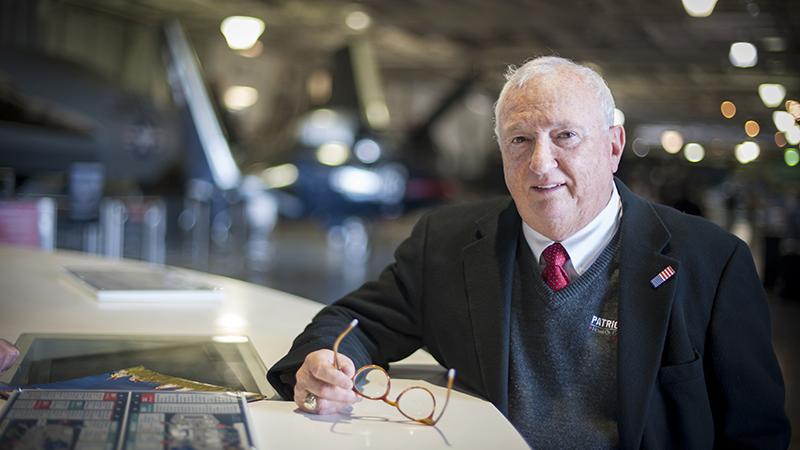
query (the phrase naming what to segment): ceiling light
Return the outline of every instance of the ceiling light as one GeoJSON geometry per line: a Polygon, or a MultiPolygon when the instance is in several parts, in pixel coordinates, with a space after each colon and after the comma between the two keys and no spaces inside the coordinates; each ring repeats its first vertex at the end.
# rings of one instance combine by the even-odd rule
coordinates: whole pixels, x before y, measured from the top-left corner
{"type": "Polygon", "coordinates": [[[330,166],[338,166],[345,163],[349,157],[349,148],[344,144],[337,142],[330,142],[320,146],[316,152],[316,159],[322,164],[330,166]]]}
{"type": "Polygon", "coordinates": [[[346,25],[351,29],[355,31],[362,31],[369,27],[371,23],[371,19],[369,15],[362,11],[358,10],[351,12],[347,14],[345,21],[346,25]]]}
{"type": "Polygon", "coordinates": [[[785,137],[787,142],[791,145],[796,145],[800,144],[800,126],[794,125],[785,131],[785,137]]]}
{"type": "Polygon", "coordinates": [[[746,141],[736,146],[735,151],[735,156],[738,161],[742,164],[746,164],[751,162],[758,158],[760,152],[760,148],[756,142],[750,141],[746,141]]]}
{"type": "Polygon", "coordinates": [[[758,60],[757,48],[752,44],[748,42],[736,42],[731,45],[729,53],[729,59],[732,65],[743,68],[747,68],[755,66],[758,60]]]}
{"type": "Polygon", "coordinates": [[[796,121],[800,121],[800,102],[793,100],[787,100],[785,104],[785,110],[789,113],[794,117],[796,121]]]}
{"type": "Polygon", "coordinates": [[[786,91],[785,87],[780,84],[763,83],[758,86],[758,92],[761,99],[765,106],[772,108],[779,106],[785,97],[786,91]]]}
{"type": "Polygon", "coordinates": [[[261,178],[268,187],[273,188],[279,188],[289,186],[295,183],[299,176],[298,168],[292,164],[283,164],[277,166],[271,167],[264,170],[261,174],[261,178]]]}
{"type": "Polygon", "coordinates": [[[778,130],[785,132],[789,129],[795,125],[795,118],[789,113],[785,111],[774,111],[772,116],[774,124],[778,130]]]}
{"type": "Polygon", "coordinates": [[[793,148],[787,148],[784,153],[784,159],[787,166],[791,167],[795,167],[800,161],[800,154],[797,149],[793,148]]]}
{"type": "Polygon", "coordinates": [[[613,124],[616,126],[620,126],[624,125],[625,121],[625,116],[623,112],[619,109],[618,108],[614,108],[614,115],[613,124]]]}
{"type": "Polygon", "coordinates": [[[255,88],[248,86],[231,86],[226,91],[224,95],[224,104],[229,110],[238,111],[245,109],[255,104],[258,99],[258,92],[255,88]]]}
{"type": "Polygon", "coordinates": [[[635,138],[632,144],[632,149],[635,155],[639,157],[644,157],[648,155],[650,150],[649,146],[646,144],[642,138],[635,138]]]}
{"type": "Polygon", "coordinates": [[[661,136],[661,144],[665,151],[671,154],[675,154],[679,152],[683,146],[683,137],[680,132],[673,130],[665,130],[661,136]]]}
{"type": "Polygon", "coordinates": [[[354,154],[360,161],[366,164],[370,164],[375,162],[381,157],[381,149],[378,143],[371,139],[361,139],[354,144],[354,154]]]}
{"type": "Polygon", "coordinates": [[[702,161],[704,157],[705,152],[703,147],[699,144],[695,143],[687,143],[683,151],[685,159],[692,163],[696,163],[702,161]]]}
{"type": "Polygon", "coordinates": [[[730,119],[734,117],[736,113],[736,107],[734,103],[730,101],[726,100],[721,103],[720,109],[722,114],[724,118],[730,119]]]}
{"type": "Polygon", "coordinates": [[[746,121],[744,126],[745,132],[748,137],[754,138],[759,134],[760,130],[760,126],[756,121],[752,120],[746,121]]]}
{"type": "Polygon", "coordinates": [[[265,24],[263,20],[254,17],[242,16],[230,16],[223,20],[221,24],[220,29],[229,47],[235,50],[242,50],[251,48],[256,42],[263,32],[265,28],[265,24]]]}
{"type": "Polygon", "coordinates": [[[777,131],[774,136],[774,140],[777,146],[782,148],[783,147],[787,146],[787,142],[785,136],[783,132],[777,131]]]}
{"type": "Polygon", "coordinates": [[[683,6],[689,16],[696,17],[708,17],[712,13],[715,6],[718,0],[682,0],[683,6]]]}

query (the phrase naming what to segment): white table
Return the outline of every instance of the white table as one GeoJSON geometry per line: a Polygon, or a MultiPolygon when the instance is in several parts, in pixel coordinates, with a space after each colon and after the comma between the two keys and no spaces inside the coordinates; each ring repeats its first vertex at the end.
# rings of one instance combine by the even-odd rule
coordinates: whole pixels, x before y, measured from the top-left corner
{"type": "MultiPolygon", "coordinates": [[[[190,273],[206,282],[222,287],[225,299],[220,303],[183,304],[102,304],[66,279],[61,269],[70,265],[101,265],[105,267],[136,267],[143,263],[128,261],[111,261],[76,252],[47,253],[29,249],[0,246],[0,337],[13,342],[23,333],[155,334],[162,335],[247,335],[267,367],[285,354],[294,338],[322,306],[309,300],[264,287],[228,278],[195,272],[190,273]]],[[[426,449],[447,448],[470,449],[528,449],[521,437],[492,404],[454,390],[447,412],[435,428],[409,422],[393,408],[379,401],[364,400],[355,404],[351,415],[319,416],[300,412],[292,402],[264,401],[249,404],[258,446],[263,449],[426,449]]],[[[436,374],[441,370],[429,355],[420,351],[397,365],[399,372],[436,374]]],[[[393,378],[394,395],[408,385],[421,383],[433,391],[439,401],[443,401],[446,389],[424,382],[393,378]]]]}

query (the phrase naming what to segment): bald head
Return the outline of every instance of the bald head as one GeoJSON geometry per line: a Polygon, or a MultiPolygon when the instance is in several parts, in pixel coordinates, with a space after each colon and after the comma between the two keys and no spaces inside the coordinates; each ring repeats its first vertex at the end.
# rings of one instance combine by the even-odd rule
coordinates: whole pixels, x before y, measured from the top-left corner
{"type": "Polygon", "coordinates": [[[511,90],[522,88],[531,81],[540,82],[547,84],[559,83],[576,84],[581,83],[588,87],[595,95],[600,114],[605,125],[610,127],[613,123],[615,103],[609,88],[601,76],[589,67],[577,64],[568,59],[552,56],[534,58],[518,68],[510,66],[506,74],[506,82],[501,91],[495,106],[495,135],[499,137],[502,118],[501,113],[511,90]]]}

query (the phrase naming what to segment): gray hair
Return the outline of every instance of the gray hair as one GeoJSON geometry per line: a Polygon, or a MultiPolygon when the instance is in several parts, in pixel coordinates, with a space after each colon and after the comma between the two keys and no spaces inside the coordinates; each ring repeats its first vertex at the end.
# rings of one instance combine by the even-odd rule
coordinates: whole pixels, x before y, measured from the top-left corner
{"type": "Polygon", "coordinates": [[[566,69],[577,75],[594,90],[598,98],[603,116],[607,126],[613,126],[615,104],[612,94],[605,80],[594,70],[589,67],[578,64],[568,59],[554,56],[545,56],[532,59],[524,63],[521,67],[509,66],[505,76],[507,80],[502,89],[495,105],[495,135],[499,139],[499,115],[509,90],[513,87],[519,88],[535,77],[552,75],[557,73],[559,69],[566,69]]]}

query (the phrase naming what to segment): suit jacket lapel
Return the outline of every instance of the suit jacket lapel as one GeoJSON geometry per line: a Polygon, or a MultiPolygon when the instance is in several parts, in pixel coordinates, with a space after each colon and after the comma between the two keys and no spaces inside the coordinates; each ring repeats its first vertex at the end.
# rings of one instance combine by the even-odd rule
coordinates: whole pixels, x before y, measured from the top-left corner
{"type": "Polygon", "coordinates": [[[485,390],[489,398],[503,414],[507,414],[508,393],[509,323],[512,278],[517,238],[522,223],[512,201],[500,214],[492,212],[477,222],[476,241],[463,249],[463,262],[465,282],[477,356],[485,390]]]}
{"type": "Polygon", "coordinates": [[[649,398],[656,383],[677,279],[680,275],[678,261],[665,255],[670,235],[650,204],[637,197],[623,184],[616,180],[623,205],[623,213],[620,232],[621,244],[620,275],[618,372],[619,426],[620,443],[622,448],[640,448],[649,398]],[[650,285],[650,280],[670,264],[677,273],[672,279],[655,288],[650,285]]]}

